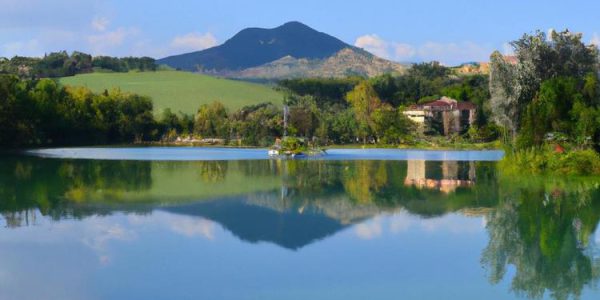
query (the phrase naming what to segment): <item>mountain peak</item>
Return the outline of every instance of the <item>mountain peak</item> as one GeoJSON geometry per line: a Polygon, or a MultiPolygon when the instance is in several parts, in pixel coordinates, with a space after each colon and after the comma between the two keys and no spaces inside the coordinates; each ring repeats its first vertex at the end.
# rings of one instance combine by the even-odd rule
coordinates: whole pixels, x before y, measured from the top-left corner
{"type": "MultiPolygon", "coordinates": [[[[314,65],[345,53],[349,51],[353,53],[362,51],[332,36],[314,29],[298,21],[291,21],[277,27],[268,29],[262,28],[247,28],[239,32],[220,46],[200,51],[168,57],[158,60],[158,64],[165,64],[175,68],[190,71],[196,71],[213,74],[235,74],[277,62],[276,66],[280,66],[283,58],[288,58],[283,61],[291,61],[295,64],[309,62],[314,65]]],[[[337,69],[344,69],[344,64],[349,64],[349,61],[364,61],[363,56],[352,56],[352,59],[344,60],[335,64],[337,69]]],[[[353,65],[346,69],[357,69],[353,65]]],[[[335,74],[346,72],[343,70],[335,74]]]]}
{"type": "Polygon", "coordinates": [[[314,29],[303,23],[298,21],[289,21],[278,27],[279,28],[288,28],[292,27],[299,28],[304,28],[314,30],[314,29]]]}
{"type": "Polygon", "coordinates": [[[298,21],[291,21],[273,29],[257,28],[249,28],[242,30],[222,45],[201,51],[168,57],[157,61],[175,68],[192,71],[227,71],[240,70],[265,64],[289,55],[296,58],[319,59],[327,58],[343,49],[351,46],[334,37],[318,31],[298,21]]]}

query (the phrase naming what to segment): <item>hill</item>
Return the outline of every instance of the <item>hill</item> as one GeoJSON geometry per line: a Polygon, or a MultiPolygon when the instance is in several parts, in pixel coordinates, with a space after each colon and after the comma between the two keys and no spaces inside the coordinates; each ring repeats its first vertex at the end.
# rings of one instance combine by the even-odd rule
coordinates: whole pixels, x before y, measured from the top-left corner
{"type": "Polygon", "coordinates": [[[158,64],[165,64],[175,68],[191,71],[220,71],[227,70],[234,71],[262,65],[289,55],[298,58],[321,59],[331,56],[344,48],[351,47],[338,39],[324,33],[315,30],[299,22],[290,22],[273,29],[248,28],[241,31],[222,45],[201,51],[173,56],[158,60],[158,64]]]}
{"type": "Polygon", "coordinates": [[[290,22],[272,29],[252,28],[244,29],[221,45],[201,51],[172,56],[157,60],[157,64],[164,64],[174,68],[232,78],[255,79],[278,79],[294,77],[342,77],[350,75],[373,76],[391,72],[403,72],[403,65],[379,58],[368,52],[350,45],[332,36],[318,31],[298,22],[290,22]]]}
{"type": "Polygon", "coordinates": [[[282,103],[283,96],[269,86],[219,78],[198,74],[174,71],[159,71],[157,72],[104,73],[85,74],[61,78],[60,82],[65,85],[80,86],[85,86],[96,92],[101,92],[106,89],[119,88],[124,91],[136,93],[152,97],[154,104],[154,111],[158,113],[166,108],[170,108],[175,112],[195,113],[200,105],[218,100],[225,104],[231,111],[244,106],[264,102],[282,103]]]}
{"type": "Polygon", "coordinates": [[[348,48],[344,48],[332,56],[325,59],[298,59],[291,56],[287,56],[275,61],[261,66],[250,68],[236,72],[228,72],[222,75],[230,78],[245,79],[256,79],[275,80],[283,78],[307,78],[311,77],[338,78],[355,75],[371,77],[387,73],[400,74],[404,72],[404,67],[373,55],[366,51],[348,48]]]}

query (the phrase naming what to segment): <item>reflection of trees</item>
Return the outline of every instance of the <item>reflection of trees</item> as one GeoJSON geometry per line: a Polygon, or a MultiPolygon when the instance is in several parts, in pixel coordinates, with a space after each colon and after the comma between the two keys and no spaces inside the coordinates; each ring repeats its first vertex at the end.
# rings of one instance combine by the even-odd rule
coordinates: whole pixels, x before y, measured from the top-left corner
{"type": "Polygon", "coordinates": [[[198,167],[199,176],[201,180],[205,182],[212,183],[220,182],[224,180],[226,176],[229,162],[225,161],[198,161],[193,163],[198,167]]]}
{"type": "Polygon", "coordinates": [[[151,185],[151,168],[149,162],[118,161],[60,160],[19,157],[14,159],[1,159],[0,164],[0,210],[11,227],[29,224],[35,222],[36,210],[55,219],[59,219],[63,217],[79,217],[91,214],[102,213],[100,208],[75,209],[75,206],[84,201],[89,201],[88,196],[92,191],[101,193],[107,199],[116,199],[121,192],[128,191],[136,191],[149,189],[151,185]]]}
{"type": "MultiPolygon", "coordinates": [[[[359,207],[367,205],[374,205],[381,208],[392,209],[403,207],[411,212],[424,216],[435,216],[462,209],[481,208],[489,208],[495,205],[497,197],[496,192],[495,168],[493,164],[487,163],[480,163],[458,162],[454,163],[458,176],[464,169],[468,176],[480,178],[478,185],[458,186],[451,192],[443,192],[438,189],[419,188],[414,186],[406,186],[405,181],[407,174],[407,162],[377,161],[284,161],[278,163],[278,172],[284,179],[285,197],[304,204],[311,199],[338,199],[343,198],[354,206],[359,207]],[[469,176],[469,172],[478,172],[469,176]]],[[[440,177],[444,171],[444,164],[440,162],[427,162],[428,169],[439,170],[440,177]]]]}
{"type": "MultiPolygon", "coordinates": [[[[342,211],[354,206],[353,215],[359,209],[368,209],[372,214],[374,206],[385,210],[403,207],[412,212],[425,216],[434,216],[471,207],[491,207],[496,198],[492,192],[497,189],[489,184],[494,182],[493,176],[476,175],[482,179],[475,187],[459,188],[447,194],[434,189],[421,189],[404,186],[407,173],[407,162],[372,161],[273,160],[252,161],[220,161],[190,162],[202,181],[209,184],[228,182],[228,172],[248,178],[264,178],[263,182],[281,183],[280,197],[300,209],[305,209],[311,202],[320,201],[318,206],[342,215],[342,211]]],[[[60,160],[19,157],[0,160],[0,211],[17,213],[10,220],[20,220],[19,212],[37,208],[43,215],[50,215],[56,219],[66,216],[82,216],[98,213],[107,213],[117,205],[122,209],[132,209],[134,204],[128,202],[129,197],[138,192],[146,191],[152,187],[152,162],[119,161],[60,160]]],[[[153,165],[157,168],[165,169],[175,174],[184,163],[166,162],[153,165]]],[[[441,162],[427,162],[428,169],[437,170],[442,174],[444,169],[441,162]]],[[[489,165],[478,163],[477,172],[490,169],[489,165]]],[[[469,169],[464,163],[454,163],[456,170],[469,169]]],[[[234,182],[245,181],[233,175],[234,182]]],[[[153,202],[160,199],[147,199],[153,202]]],[[[143,202],[145,198],[136,200],[143,202]]]]}
{"type": "Polygon", "coordinates": [[[595,285],[600,275],[600,259],[589,254],[594,250],[592,236],[600,219],[600,196],[597,189],[589,190],[582,195],[581,191],[570,193],[559,190],[547,191],[529,188],[508,192],[497,209],[491,212],[487,224],[487,228],[490,236],[489,243],[482,256],[482,262],[489,274],[489,280],[494,284],[500,282],[506,274],[508,265],[513,265],[516,269],[511,288],[515,293],[532,298],[541,298],[547,290],[556,299],[578,298],[586,285],[595,285]],[[588,201],[579,201],[583,198],[596,200],[588,201]]]}

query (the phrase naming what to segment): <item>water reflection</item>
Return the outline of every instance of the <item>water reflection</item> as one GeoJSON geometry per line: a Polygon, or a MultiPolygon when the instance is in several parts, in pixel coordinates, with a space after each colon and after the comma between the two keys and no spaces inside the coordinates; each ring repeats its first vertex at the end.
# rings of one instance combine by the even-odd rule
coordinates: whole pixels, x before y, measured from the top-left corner
{"type": "Polygon", "coordinates": [[[496,283],[505,278],[509,264],[517,269],[511,281],[511,289],[518,294],[532,298],[541,298],[546,291],[550,291],[552,298],[559,299],[579,298],[586,284],[595,286],[600,275],[600,259],[593,236],[600,219],[600,195],[596,186],[573,182],[564,187],[554,186],[549,190],[543,187],[506,186],[501,195],[501,202],[488,216],[487,229],[490,236],[489,243],[482,255],[482,263],[488,271],[490,282],[496,283]]]}
{"type": "MultiPolygon", "coordinates": [[[[586,289],[595,286],[600,276],[600,261],[594,237],[600,218],[600,190],[597,181],[578,179],[556,179],[550,180],[505,178],[490,162],[422,161],[277,161],[273,160],[182,162],[61,160],[13,157],[0,160],[0,210],[6,226],[11,229],[41,224],[42,220],[76,220],[124,213],[134,216],[167,213],[174,218],[168,222],[172,230],[187,236],[202,236],[211,240],[215,238],[215,223],[246,243],[270,243],[296,252],[354,226],[358,238],[373,239],[382,235],[381,215],[396,215],[389,227],[396,232],[408,227],[407,216],[433,221],[449,214],[483,219],[489,239],[479,258],[492,285],[509,279],[511,292],[530,298],[542,298],[545,294],[557,299],[579,298],[586,289]]],[[[100,253],[101,261],[109,261],[109,256],[104,253],[106,235],[99,234],[86,242],[100,253]]],[[[131,239],[135,234],[123,228],[106,225],[111,236],[121,240],[131,239]]]]}
{"type": "Polygon", "coordinates": [[[453,192],[458,188],[471,187],[474,185],[476,178],[475,162],[443,161],[439,163],[429,162],[422,160],[407,161],[407,175],[405,181],[405,185],[410,186],[415,186],[419,188],[437,189],[445,193],[453,192]]]}

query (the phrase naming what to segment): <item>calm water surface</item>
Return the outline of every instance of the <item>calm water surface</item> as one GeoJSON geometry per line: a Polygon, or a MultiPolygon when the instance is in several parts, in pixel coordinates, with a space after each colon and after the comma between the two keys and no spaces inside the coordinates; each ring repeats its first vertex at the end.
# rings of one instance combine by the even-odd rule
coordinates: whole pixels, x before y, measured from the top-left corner
{"type": "Polygon", "coordinates": [[[501,158],[502,152],[454,152],[379,150],[335,150],[330,159],[277,161],[265,159],[265,150],[177,148],[79,148],[36,151],[27,155],[0,158],[0,241],[0,299],[580,299],[599,299],[600,293],[596,288],[600,277],[600,234],[596,231],[600,218],[600,186],[595,179],[542,178],[516,178],[502,175],[493,159],[501,158]]]}

